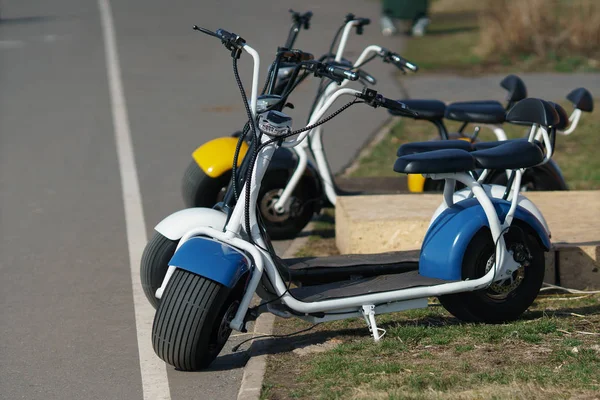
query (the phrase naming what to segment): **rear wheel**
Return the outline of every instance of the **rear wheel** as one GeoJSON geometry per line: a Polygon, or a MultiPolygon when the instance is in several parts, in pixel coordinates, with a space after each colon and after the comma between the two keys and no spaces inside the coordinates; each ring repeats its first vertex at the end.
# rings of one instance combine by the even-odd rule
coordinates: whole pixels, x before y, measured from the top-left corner
{"type": "MultiPolygon", "coordinates": [[[[567,190],[566,185],[560,176],[557,176],[544,169],[534,167],[527,170],[523,175],[521,183],[521,191],[550,191],[567,190]]],[[[490,178],[488,183],[506,186],[508,179],[506,173],[503,171],[494,171],[493,175],[490,178]]]]}
{"type": "Polygon", "coordinates": [[[186,207],[212,207],[224,198],[225,193],[231,177],[231,170],[227,171],[220,175],[214,178],[207,175],[193,159],[184,173],[182,184],[182,195],[186,207]]]}
{"type": "Polygon", "coordinates": [[[155,293],[162,283],[168,268],[168,263],[174,254],[177,247],[178,241],[170,240],[156,231],[154,235],[150,240],[145,247],[142,257],[140,268],[140,276],[143,289],[148,300],[154,308],[157,308],[160,300],[155,297],[155,293]]]}
{"type": "MultiPolygon", "coordinates": [[[[500,323],[517,319],[533,302],[538,294],[543,282],[545,267],[544,251],[534,233],[527,227],[514,221],[512,227],[504,236],[508,249],[514,253],[525,254],[529,253],[528,261],[523,262],[521,266],[513,273],[511,278],[501,282],[496,282],[485,289],[442,296],[438,297],[443,306],[452,314],[463,321],[470,322],[500,323]]],[[[474,279],[482,277],[493,266],[495,259],[495,248],[489,228],[483,228],[477,233],[468,246],[463,259],[462,274],[462,279],[474,279]]]]}
{"type": "Polygon", "coordinates": [[[235,315],[242,296],[242,291],[230,289],[218,283],[184,270],[176,269],[169,282],[155,316],[152,331],[152,338],[154,351],[161,359],[180,370],[193,371],[208,367],[217,356],[227,341],[231,333],[229,323],[235,315]]]}

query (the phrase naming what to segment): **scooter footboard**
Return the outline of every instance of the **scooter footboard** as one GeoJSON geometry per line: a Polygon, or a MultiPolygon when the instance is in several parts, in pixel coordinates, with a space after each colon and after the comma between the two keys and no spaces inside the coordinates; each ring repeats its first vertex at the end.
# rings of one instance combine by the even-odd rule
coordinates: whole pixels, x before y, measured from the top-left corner
{"type": "Polygon", "coordinates": [[[193,237],[183,243],[169,262],[169,266],[185,270],[219,283],[229,288],[234,288],[242,276],[243,276],[249,271],[250,261],[246,255],[241,251],[227,244],[205,237],[193,237]]]}
{"type": "MultiPolygon", "coordinates": [[[[462,276],[462,269],[463,255],[474,236],[482,227],[489,227],[489,223],[484,211],[476,199],[468,199],[459,202],[447,208],[432,222],[424,239],[419,260],[419,274],[426,277],[450,280],[460,280],[462,276]]],[[[551,245],[549,236],[543,224],[530,212],[519,205],[515,212],[513,223],[517,220],[531,227],[538,237],[543,248],[548,251],[551,245]]],[[[503,221],[510,208],[510,202],[500,199],[492,198],[491,200],[501,221],[503,221]]]]}

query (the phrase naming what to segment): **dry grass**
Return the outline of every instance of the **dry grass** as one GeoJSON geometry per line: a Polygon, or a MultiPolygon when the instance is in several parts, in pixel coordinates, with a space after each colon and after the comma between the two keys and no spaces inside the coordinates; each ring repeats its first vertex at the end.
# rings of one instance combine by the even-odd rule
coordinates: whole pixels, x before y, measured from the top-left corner
{"type": "Polygon", "coordinates": [[[533,56],[544,59],[571,57],[582,57],[596,59],[600,56],[600,2],[593,0],[487,0],[480,16],[480,31],[481,39],[477,51],[485,58],[507,57],[514,59],[533,56]]]}
{"type": "Polygon", "coordinates": [[[425,36],[410,39],[404,52],[406,57],[415,61],[421,68],[421,72],[442,71],[468,75],[492,72],[542,71],[553,70],[558,72],[597,71],[600,67],[600,1],[596,0],[433,0],[430,9],[431,23],[425,36]]]}
{"type": "MultiPolygon", "coordinates": [[[[435,302],[427,309],[377,316],[379,325],[388,331],[381,343],[374,344],[361,319],[338,321],[320,324],[310,331],[293,337],[273,340],[261,399],[278,400],[305,399],[415,399],[537,399],[541,400],[566,399],[599,399],[600,344],[598,334],[600,326],[600,299],[599,295],[577,296],[544,295],[539,297],[521,319],[508,324],[493,325],[460,323],[435,302]],[[292,350],[332,342],[334,346],[323,352],[303,352],[299,354],[292,350]]],[[[293,319],[285,320],[277,319],[274,328],[277,334],[287,334],[307,328],[311,324],[293,319]]]]}

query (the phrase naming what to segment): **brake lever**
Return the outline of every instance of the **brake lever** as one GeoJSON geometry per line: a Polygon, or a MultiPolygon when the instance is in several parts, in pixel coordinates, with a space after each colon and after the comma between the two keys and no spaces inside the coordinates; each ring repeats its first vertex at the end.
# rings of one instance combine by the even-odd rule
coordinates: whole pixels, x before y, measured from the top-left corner
{"type": "Polygon", "coordinates": [[[205,28],[194,25],[192,30],[196,30],[202,33],[204,33],[210,36],[212,36],[220,39],[220,38],[216,33],[209,30],[205,28]]]}
{"type": "Polygon", "coordinates": [[[194,25],[193,29],[214,37],[220,39],[223,45],[229,50],[231,50],[231,54],[232,58],[239,59],[246,41],[238,35],[234,33],[231,33],[222,29],[218,29],[215,33],[205,28],[194,25]]]}

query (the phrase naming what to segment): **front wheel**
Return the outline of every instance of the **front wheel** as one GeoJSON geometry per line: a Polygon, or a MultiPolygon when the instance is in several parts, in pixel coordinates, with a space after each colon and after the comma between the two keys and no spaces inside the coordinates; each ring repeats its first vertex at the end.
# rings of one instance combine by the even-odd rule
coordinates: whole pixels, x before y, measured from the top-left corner
{"type": "Polygon", "coordinates": [[[160,287],[168,269],[168,264],[175,252],[179,241],[171,240],[156,231],[154,235],[147,244],[143,252],[140,268],[140,277],[143,290],[148,300],[155,309],[161,301],[155,296],[156,290],[160,287]]]}
{"type": "Polygon", "coordinates": [[[228,324],[235,315],[242,296],[240,291],[230,289],[216,282],[184,270],[176,269],[168,284],[159,307],[155,316],[152,331],[152,339],[154,351],[164,361],[180,370],[187,371],[195,371],[208,367],[217,356],[227,341],[232,331],[228,324]]]}
{"type": "MultiPolygon", "coordinates": [[[[528,255],[528,260],[515,270],[511,278],[501,282],[495,282],[487,288],[476,291],[440,296],[439,299],[444,308],[456,317],[466,322],[500,323],[515,320],[532,304],[538,294],[543,282],[545,269],[544,251],[534,233],[526,226],[515,221],[508,232],[504,236],[507,247],[513,254],[517,253],[528,255]]],[[[476,279],[482,277],[495,263],[495,248],[489,228],[482,228],[473,238],[467,248],[463,258],[462,279],[476,279]]]]}
{"type": "Polygon", "coordinates": [[[212,207],[219,202],[223,200],[225,193],[231,177],[231,170],[227,171],[220,175],[214,178],[207,175],[193,159],[184,173],[182,184],[182,196],[186,207],[212,207]]]}

